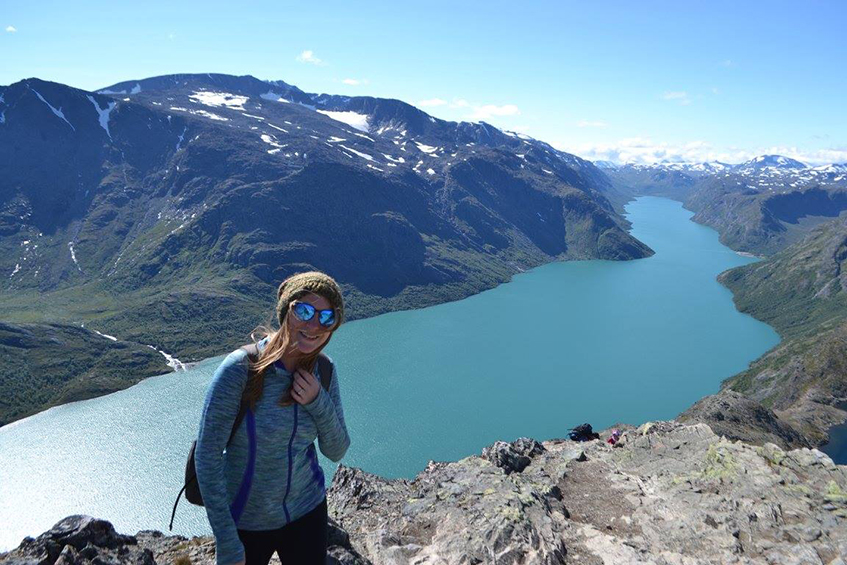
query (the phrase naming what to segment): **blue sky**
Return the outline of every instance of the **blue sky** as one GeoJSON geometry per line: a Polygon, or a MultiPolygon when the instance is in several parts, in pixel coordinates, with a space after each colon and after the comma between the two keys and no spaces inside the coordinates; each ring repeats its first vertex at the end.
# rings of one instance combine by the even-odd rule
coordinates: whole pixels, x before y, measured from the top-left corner
{"type": "Polygon", "coordinates": [[[216,72],[285,80],[307,91],[397,98],[416,105],[438,117],[451,120],[486,121],[504,129],[520,131],[586,158],[636,162],[721,160],[736,163],[763,153],[780,153],[814,164],[847,161],[847,3],[838,1],[768,2],[631,2],[512,1],[399,3],[395,2],[293,2],[147,1],[143,3],[87,1],[79,3],[0,0],[0,84],[7,85],[31,76],[92,90],[125,80],[182,72],[216,72]]]}

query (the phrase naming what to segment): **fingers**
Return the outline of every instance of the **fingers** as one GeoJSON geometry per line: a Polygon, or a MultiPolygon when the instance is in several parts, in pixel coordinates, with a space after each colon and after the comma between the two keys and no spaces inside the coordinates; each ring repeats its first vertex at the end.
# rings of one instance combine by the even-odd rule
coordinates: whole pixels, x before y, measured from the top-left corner
{"type": "Polygon", "coordinates": [[[315,377],[308,372],[302,369],[297,369],[293,375],[291,391],[292,398],[300,404],[307,404],[313,401],[319,393],[318,389],[319,385],[315,377]]]}
{"type": "Polygon", "coordinates": [[[306,388],[312,388],[318,384],[316,378],[310,373],[302,369],[297,369],[293,375],[293,379],[295,383],[299,382],[306,388]]]}

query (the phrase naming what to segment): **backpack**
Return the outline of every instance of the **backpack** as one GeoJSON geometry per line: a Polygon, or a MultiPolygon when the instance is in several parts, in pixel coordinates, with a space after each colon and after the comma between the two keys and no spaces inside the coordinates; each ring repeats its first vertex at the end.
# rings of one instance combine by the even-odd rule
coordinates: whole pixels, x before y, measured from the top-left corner
{"type": "MultiPolygon", "coordinates": [[[[231,442],[242,421],[247,417],[247,430],[250,449],[247,467],[236,497],[237,505],[241,507],[237,513],[239,517],[249,494],[255,463],[255,425],[252,412],[243,400],[240,409],[227,442],[227,447],[231,442]]],[[[204,506],[196,474],[195,459],[196,439],[190,448],[185,468],[184,485],[177,496],[173,507],[169,530],[172,531],[174,518],[179,501],[184,492],[187,501],[198,506],[204,506]]],[[[317,359],[318,371],[320,375],[322,388],[329,392],[333,371],[333,364],[325,354],[320,353],[317,359]]],[[[251,344],[240,347],[247,352],[251,364],[258,361],[260,353],[256,344],[251,344]]],[[[252,368],[247,379],[252,378],[252,368]]]]}
{"type": "Polygon", "coordinates": [[[595,439],[599,439],[599,434],[593,432],[592,426],[588,423],[584,423],[574,428],[572,428],[568,435],[571,440],[581,442],[589,441],[595,439]]]}

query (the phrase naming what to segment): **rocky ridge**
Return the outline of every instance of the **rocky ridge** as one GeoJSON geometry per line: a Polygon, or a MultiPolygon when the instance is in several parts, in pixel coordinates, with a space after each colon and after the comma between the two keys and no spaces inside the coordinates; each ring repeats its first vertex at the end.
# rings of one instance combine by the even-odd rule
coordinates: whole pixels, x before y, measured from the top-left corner
{"type": "MultiPolygon", "coordinates": [[[[835,465],[824,453],[808,448],[785,451],[770,442],[758,447],[716,435],[705,423],[653,422],[626,430],[615,448],[601,440],[579,443],[567,440],[499,442],[485,449],[483,454],[448,463],[432,462],[414,479],[387,480],[353,468],[340,467],[328,493],[331,518],[330,563],[368,564],[479,563],[537,564],[584,563],[694,564],[699,563],[788,564],[792,563],[843,564],[847,558],[847,467],[835,465]]],[[[26,538],[18,548],[0,556],[1,564],[145,563],[213,564],[214,546],[212,538],[187,538],[143,530],[135,536],[119,536],[107,522],[79,516],[65,519],[37,539],[26,538]]]]}

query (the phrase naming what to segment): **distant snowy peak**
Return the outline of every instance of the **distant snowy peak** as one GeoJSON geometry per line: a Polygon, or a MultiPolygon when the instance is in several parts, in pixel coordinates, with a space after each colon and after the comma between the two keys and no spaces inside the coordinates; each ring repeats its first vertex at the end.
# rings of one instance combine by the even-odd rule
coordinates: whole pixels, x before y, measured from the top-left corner
{"type": "Polygon", "coordinates": [[[847,164],[832,164],[810,167],[799,161],[781,155],[763,155],[737,165],[731,165],[715,161],[706,163],[658,163],[649,165],[637,164],[629,164],[618,166],[600,166],[610,174],[629,171],[640,171],[647,174],[666,173],[681,174],[700,179],[715,177],[724,179],[733,178],[750,189],[774,192],[798,190],[818,185],[847,187],[847,164]]]}
{"type": "Polygon", "coordinates": [[[785,170],[800,170],[808,168],[804,163],[790,158],[778,155],[763,155],[741,164],[737,167],[738,172],[757,171],[770,168],[785,170]]]}
{"type": "Polygon", "coordinates": [[[841,164],[829,164],[816,167],[813,168],[814,171],[827,174],[842,174],[847,173],[847,163],[843,163],[841,164]]]}
{"type": "Polygon", "coordinates": [[[649,165],[639,164],[629,164],[620,166],[614,165],[612,167],[606,166],[607,169],[616,168],[631,167],[638,170],[660,170],[681,172],[688,173],[696,173],[709,174],[722,172],[730,170],[734,167],[728,164],[717,161],[694,163],[683,163],[663,162],[649,165]]]}
{"type": "Polygon", "coordinates": [[[712,161],[710,162],[706,162],[693,165],[692,168],[694,170],[706,172],[721,172],[729,170],[733,167],[731,165],[717,161],[712,161]]]}
{"type": "Polygon", "coordinates": [[[594,165],[601,169],[608,170],[617,170],[623,166],[610,161],[602,160],[594,161],[594,165]]]}
{"type": "Polygon", "coordinates": [[[844,172],[839,169],[840,165],[828,165],[812,169],[800,161],[779,155],[762,155],[743,163],[734,165],[716,161],[697,163],[673,162],[663,162],[651,164],[636,164],[630,163],[623,165],[616,165],[605,161],[594,163],[603,168],[611,169],[629,167],[639,170],[659,170],[709,174],[722,173],[734,173],[744,175],[774,175],[793,174],[808,170],[822,171],[828,166],[827,172],[844,172]]]}

